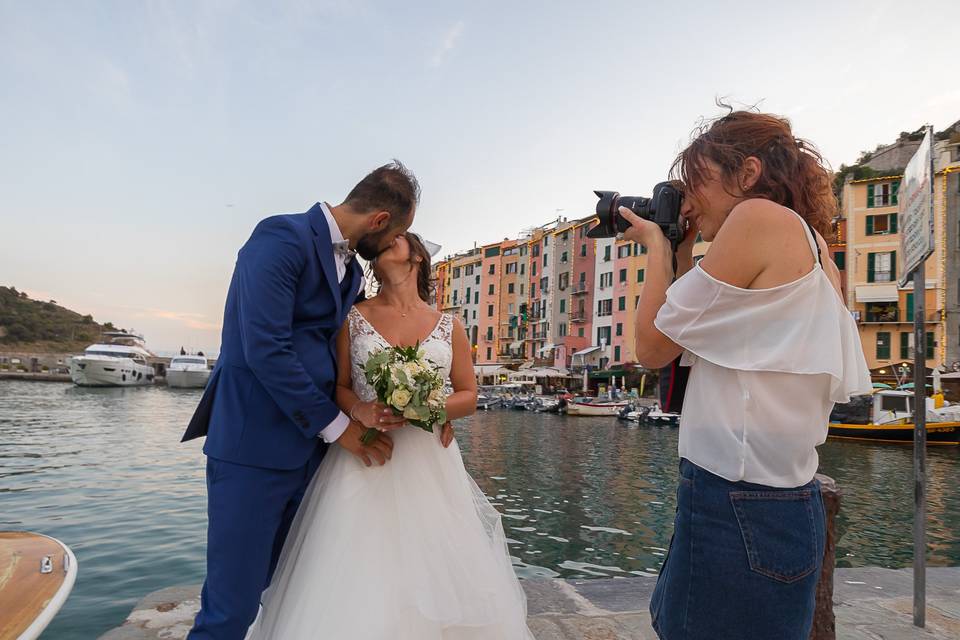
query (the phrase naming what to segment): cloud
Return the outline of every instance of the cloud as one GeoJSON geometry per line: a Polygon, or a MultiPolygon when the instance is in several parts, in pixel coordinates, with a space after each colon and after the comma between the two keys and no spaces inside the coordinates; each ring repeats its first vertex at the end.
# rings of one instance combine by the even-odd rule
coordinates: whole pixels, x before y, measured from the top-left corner
{"type": "Polygon", "coordinates": [[[435,68],[440,67],[444,62],[448,55],[456,46],[465,26],[464,22],[461,20],[452,25],[444,34],[439,46],[429,62],[429,66],[435,68]]]}
{"type": "Polygon", "coordinates": [[[190,313],[153,309],[147,309],[145,314],[149,317],[175,321],[191,329],[204,330],[219,330],[221,327],[217,324],[205,321],[206,315],[195,313],[190,313]]]}

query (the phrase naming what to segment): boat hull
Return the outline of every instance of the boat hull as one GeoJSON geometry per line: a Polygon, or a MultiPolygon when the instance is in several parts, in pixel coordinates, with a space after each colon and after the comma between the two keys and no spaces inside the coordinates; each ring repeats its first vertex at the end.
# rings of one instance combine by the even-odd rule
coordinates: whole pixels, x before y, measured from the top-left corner
{"type": "Polygon", "coordinates": [[[208,382],[211,372],[208,370],[172,370],[168,369],[166,373],[166,382],[169,387],[176,388],[204,388],[208,382]]]}
{"type": "Polygon", "coordinates": [[[33,533],[17,531],[13,532],[0,532],[0,574],[9,579],[0,581],[0,610],[3,614],[0,618],[0,638],[15,638],[19,640],[33,640],[39,637],[65,602],[75,583],[77,572],[76,558],[68,547],[56,539],[33,533]],[[44,558],[49,558],[49,572],[40,572],[44,558]]]}
{"type": "Polygon", "coordinates": [[[567,415],[576,416],[618,416],[619,414],[628,403],[593,404],[589,403],[578,403],[572,402],[567,405],[566,409],[567,415]]]}
{"type": "Polygon", "coordinates": [[[113,387],[144,386],[154,384],[155,372],[153,367],[140,364],[128,359],[114,359],[110,360],[79,357],[71,359],[70,368],[71,380],[78,386],[91,387],[113,387]]]}
{"type": "MultiPolygon", "coordinates": [[[[913,424],[891,424],[887,425],[869,424],[862,425],[838,423],[829,423],[828,437],[836,439],[866,440],[870,441],[907,444],[913,444],[915,428],[913,424]]],[[[928,423],[926,427],[928,444],[935,445],[960,445],[960,422],[944,422],[942,423],[928,423]]]]}

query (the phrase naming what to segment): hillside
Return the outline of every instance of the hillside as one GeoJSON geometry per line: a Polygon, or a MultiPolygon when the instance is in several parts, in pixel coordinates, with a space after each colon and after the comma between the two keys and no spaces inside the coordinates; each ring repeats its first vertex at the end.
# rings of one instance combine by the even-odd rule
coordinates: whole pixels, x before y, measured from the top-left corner
{"type": "Polygon", "coordinates": [[[81,351],[99,338],[102,331],[114,329],[111,323],[97,324],[90,315],[82,315],[60,306],[53,300],[45,302],[30,299],[27,294],[12,287],[0,287],[0,351],[62,352],[81,351]]]}

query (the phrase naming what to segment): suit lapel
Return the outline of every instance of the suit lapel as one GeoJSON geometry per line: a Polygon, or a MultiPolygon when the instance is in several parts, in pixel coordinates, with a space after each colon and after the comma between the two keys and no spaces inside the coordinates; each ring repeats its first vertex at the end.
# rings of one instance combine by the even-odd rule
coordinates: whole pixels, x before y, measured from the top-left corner
{"type": "Polygon", "coordinates": [[[336,306],[336,317],[341,317],[342,309],[342,298],[330,233],[329,227],[321,206],[318,202],[307,212],[314,235],[314,245],[336,306]]]}
{"type": "Polygon", "coordinates": [[[348,272],[346,276],[350,283],[344,298],[344,305],[347,309],[353,305],[357,297],[362,277],[362,269],[359,265],[356,255],[348,266],[348,272]]]}

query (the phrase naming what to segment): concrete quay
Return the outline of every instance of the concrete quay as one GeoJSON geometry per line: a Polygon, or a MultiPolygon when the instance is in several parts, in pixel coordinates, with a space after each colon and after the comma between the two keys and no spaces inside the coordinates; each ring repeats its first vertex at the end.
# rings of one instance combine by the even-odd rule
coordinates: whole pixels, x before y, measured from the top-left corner
{"type": "MultiPolygon", "coordinates": [[[[836,619],[836,638],[840,640],[943,640],[960,638],[960,568],[927,568],[927,625],[923,630],[912,626],[912,571],[876,568],[836,569],[835,574],[833,608],[836,619]]],[[[656,640],[647,611],[647,605],[655,583],[654,577],[579,580],[522,580],[528,599],[529,626],[537,640],[656,640]]],[[[199,605],[199,586],[182,586],[165,589],[146,596],[135,608],[123,625],[101,636],[100,640],[180,640],[185,638],[199,605]]]]}

